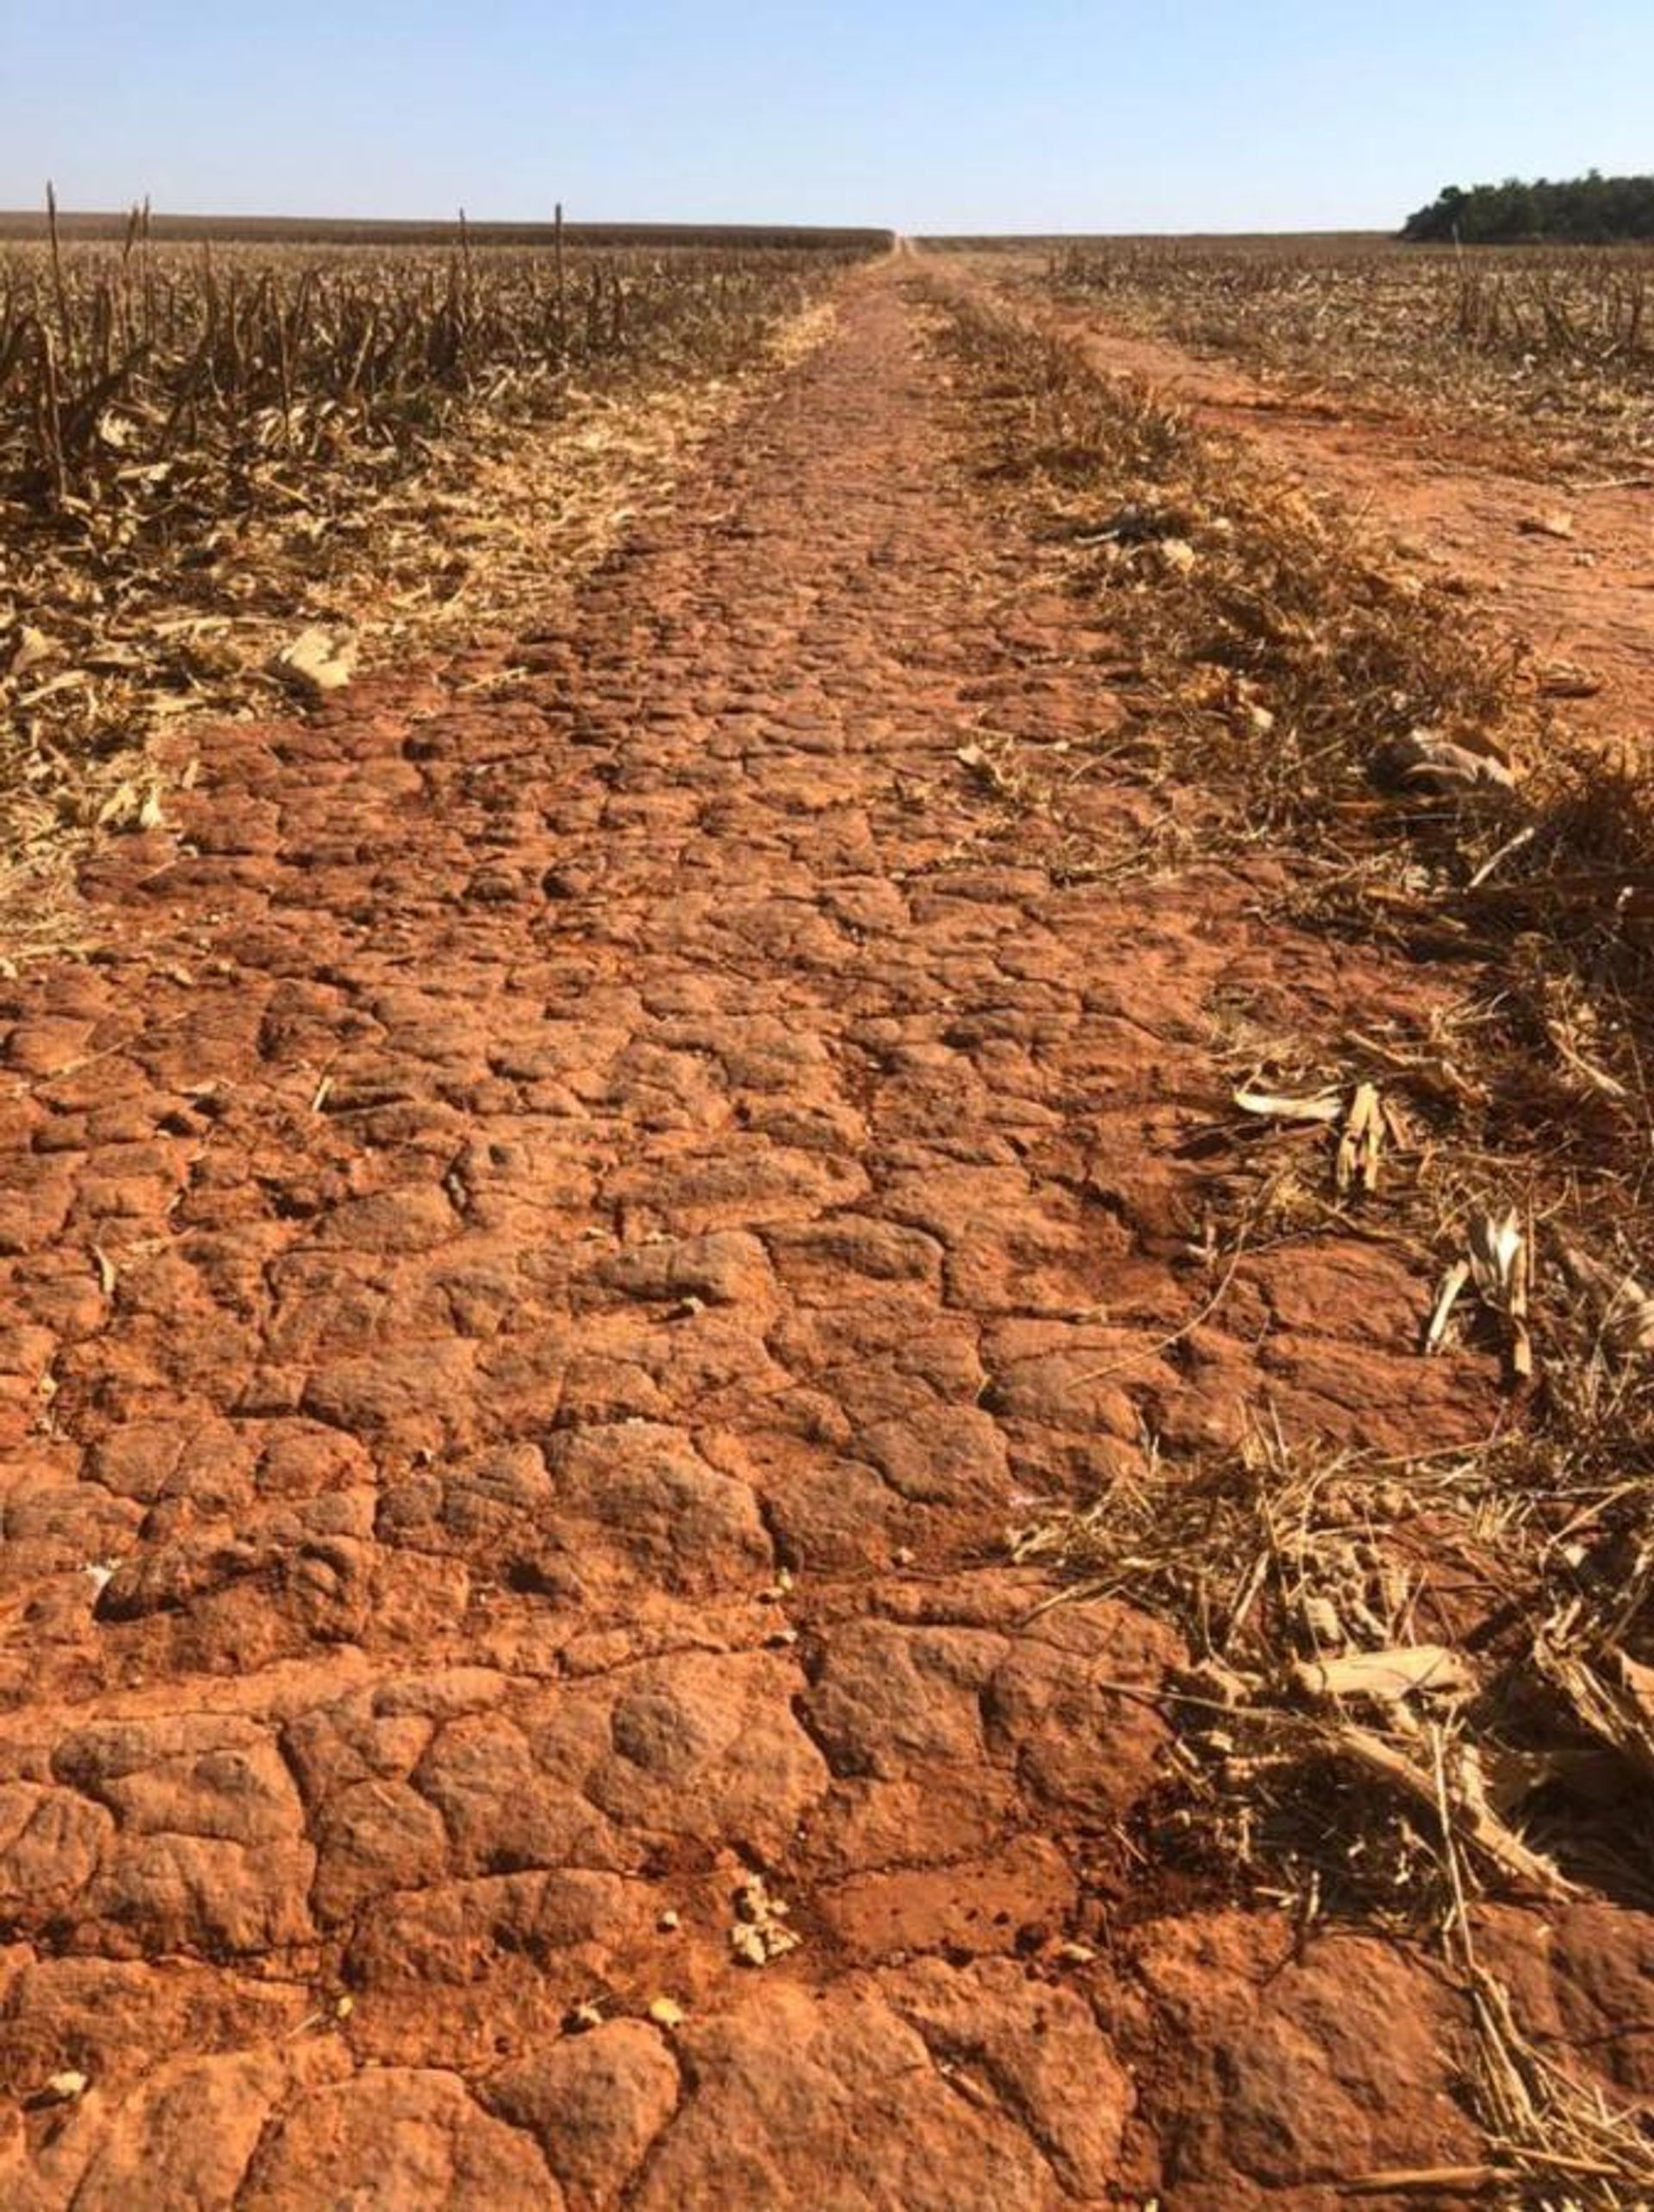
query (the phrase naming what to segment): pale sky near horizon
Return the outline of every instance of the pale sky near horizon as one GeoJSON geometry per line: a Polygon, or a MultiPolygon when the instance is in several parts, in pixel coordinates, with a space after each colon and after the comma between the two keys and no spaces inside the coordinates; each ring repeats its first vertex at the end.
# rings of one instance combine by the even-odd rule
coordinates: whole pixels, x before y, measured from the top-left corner
{"type": "Polygon", "coordinates": [[[475,220],[543,220],[560,197],[572,219],[873,223],[911,233],[1392,227],[1446,183],[1654,169],[1654,0],[842,0],[840,6],[763,6],[755,0],[625,0],[556,5],[513,0],[279,0],[273,6],[196,0],[0,0],[0,207],[39,206],[49,176],[65,208],[118,208],[146,195],[167,212],[449,217],[462,203],[475,220]]]}

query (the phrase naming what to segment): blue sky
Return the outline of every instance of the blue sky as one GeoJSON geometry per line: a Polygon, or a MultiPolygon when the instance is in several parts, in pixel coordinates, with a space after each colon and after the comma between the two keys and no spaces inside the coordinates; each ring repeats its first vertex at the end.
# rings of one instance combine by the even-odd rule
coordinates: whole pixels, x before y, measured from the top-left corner
{"type": "Polygon", "coordinates": [[[0,0],[0,206],[36,206],[50,175],[65,207],[116,207],[148,193],[159,208],[196,212],[448,215],[462,202],[475,218],[541,218],[561,196],[573,218],[875,222],[909,231],[1214,229],[1390,226],[1450,180],[1654,168],[1654,0],[844,0],[838,7],[763,5],[754,0],[0,0]]]}

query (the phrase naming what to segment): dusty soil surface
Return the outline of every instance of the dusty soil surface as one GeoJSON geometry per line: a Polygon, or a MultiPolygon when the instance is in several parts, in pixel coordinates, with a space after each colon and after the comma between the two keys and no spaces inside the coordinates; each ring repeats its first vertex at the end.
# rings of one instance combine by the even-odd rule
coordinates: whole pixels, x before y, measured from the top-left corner
{"type": "MultiPolygon", "coordinates": [[[[1005,1533],[1040,1498],[1090,1496],[1144,1451],[1197,1454],[1267,1411],[1287,1432],[1401,1450],[1474,1440],[1498,1417],[1491,1357],[1415,1358],[1430,1284],[1357,1235],[1249,1258],[1214,1312],[1191,1132],[1222,1111],[1234,1019],[1332,1035],[1352,1010],[1400,1021],[1452,986],[1262,918],[1279,862],[1139,880],[1075,878],[1071,838],[1005,807],[954,755],[986,724],[1049,748],[1109,723],[1109,643],[990,531],[956,463],[947,382],[923,350],[911,270],[892,264],[850,284],[837,332],[710,447],[667,523],[623,547],[490,691],[486,661],[358,685],[313,720],[224,730],[177,830],[118,841],[88,877],[103,951],[3,987],[4,1486],[0,1661],[0,2193],[11,2206],[1321,2206],[1370,2169],[1472,2162],[1461,1998],[1423,1953],[1335,1929],[1315,1936],[1160,1871],[1136,1839],[1167,1749],[1154,1692],[1178,1652],[1149,1618],[1006,1564],[1005,1533]]],[[[1632,2089],[1654,2089],[1654,1923],[1586,1903],[1550,1929],[1514,1907],[1502,1923],[1530,2018],[1632,2089]]],[[[1131,852],[1146,800],[1095,783],[1084,804],[1098,850],[1131,852]]]]}
{"type": "Polygon", "coordinates": [[[1559,476],[1534,461],[1523,468],[1474,437],[1454,441],[1437,422],[1302,395],[1220,361],[1200,357],[1169,341],[1112,329],[1097,315],[1066,307],[1046,308],[1048,317],[1083,338],[1091,357],[1109,373],[1141,378],[1187,406],[1198,422],[1254,442],[1286,473],[1316,489],[1334,493],[1369,530],[1387,535],[1405,556],[1461,581],[1479,603],[1477,618],[1492,623],[1520,649],[1542,694],[1556,698],[1570,723],[1609,742],[1647,748],[1654,736],[1654,486],[1643,473],[1628,480],[1604,472],[1559,476]]]}

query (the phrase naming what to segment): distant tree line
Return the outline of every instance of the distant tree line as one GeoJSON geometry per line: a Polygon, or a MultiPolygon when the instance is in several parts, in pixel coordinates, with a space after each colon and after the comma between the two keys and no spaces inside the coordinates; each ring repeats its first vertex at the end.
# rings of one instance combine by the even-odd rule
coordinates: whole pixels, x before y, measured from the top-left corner
{"type": "Polygon", "coordinates": [[[1654,176],[1605,177],[1594,171],[1582,178],[1564,181],[1510,179],[1468,190],[1449,185],[1430,205],[1409,215],[1400,235],[1409,242],[1513,243],[1531,239],[1602,243],[1618,240],[1654,239],[1654,176]]]}

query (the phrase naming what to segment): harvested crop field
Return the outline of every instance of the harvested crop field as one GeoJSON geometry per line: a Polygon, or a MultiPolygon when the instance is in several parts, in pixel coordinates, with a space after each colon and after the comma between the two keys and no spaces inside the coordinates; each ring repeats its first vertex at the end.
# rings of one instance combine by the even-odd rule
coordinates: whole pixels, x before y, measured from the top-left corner
{"type": "Polygon", "coordinates": [[[858,243],[582,245],[589,263],[507,245],[390,265],[353,246],[308,286],[262,242],[235,298],[132,357],[146,248],[25,241],[0,281],[9,928],[0,997],[6,1543],[0,1551],[0,2196],[20,2206],[1048,2207],[1635,2206],[1654,2201],[1654,1218],[1647,1072],[1654,1032],[1645,485],[1588,490],[1571,449],[1448,451],[1433,421],[1377,385],[1338,419],[1018,256],[858,243]]]}

